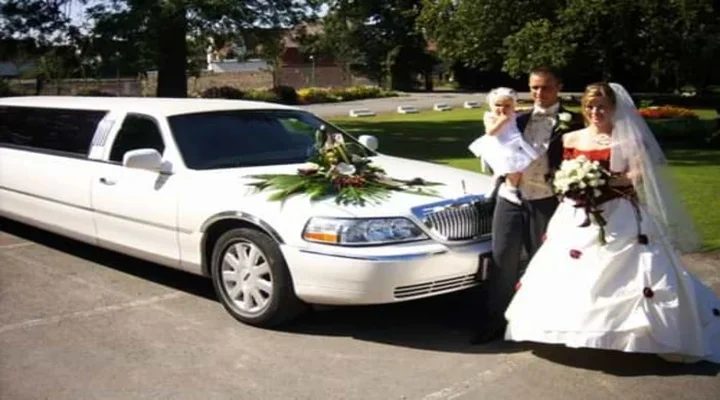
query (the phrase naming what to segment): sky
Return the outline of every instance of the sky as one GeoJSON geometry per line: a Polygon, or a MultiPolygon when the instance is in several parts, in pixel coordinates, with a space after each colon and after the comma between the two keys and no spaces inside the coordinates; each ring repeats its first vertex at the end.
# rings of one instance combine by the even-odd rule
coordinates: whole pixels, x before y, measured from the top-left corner
{"type": "MultiPolygon", "coordinates": [[[[84,14],[85,6],[78,0],[71,0],[68,4],[65,12],[70,15],[73,24],[78,24],[82,23],[84,14]]],[[[93,5],[91,4],[96,3],[99,1],[92,1],[87,5],[93,5]]]]}

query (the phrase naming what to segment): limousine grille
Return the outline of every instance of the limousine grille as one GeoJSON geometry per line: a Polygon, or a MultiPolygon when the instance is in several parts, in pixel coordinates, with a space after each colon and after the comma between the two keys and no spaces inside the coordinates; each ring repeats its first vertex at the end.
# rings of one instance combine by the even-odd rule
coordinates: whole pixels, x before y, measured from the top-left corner
{"type": "Polygon", "coordinates": [[[396,287],[394,290],[394,298],[401,299],[448,291],[460,289],[473,286],[477,284],[476,276],[472,274],[461,276],[411,285],[396,287]]]}
{"type": "Polygon", "coordinates": [[[492,202],[481,200],[476,201],[445,207],[436,211],[426,214],[424,221],[425,225],[445,240],[452,241],[471,240],[491,233],[492,228],[493,208],[492,202]]]}

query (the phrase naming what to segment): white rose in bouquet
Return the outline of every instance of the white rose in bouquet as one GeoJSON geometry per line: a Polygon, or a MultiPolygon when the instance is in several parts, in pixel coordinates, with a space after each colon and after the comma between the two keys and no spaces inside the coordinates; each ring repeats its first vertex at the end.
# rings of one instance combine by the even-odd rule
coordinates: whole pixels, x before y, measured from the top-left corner
{"type": "Polygon", "coordinates": [[[555,192],[561,197],[573,200],[578,208],[583,208],[587,214],[587,220],[580,226],[589,226],[592,221],[600,226],[600,240],[602,244],[606,243],[604,228],[606,222],[602,216],[602,211],[599,207],[598,199],[609,189],[608,185],[610,173],[606,170],[596,161],[590,161],[584,155],[571,160],[564,160],[556,173],[553,183],[555,192]]]}

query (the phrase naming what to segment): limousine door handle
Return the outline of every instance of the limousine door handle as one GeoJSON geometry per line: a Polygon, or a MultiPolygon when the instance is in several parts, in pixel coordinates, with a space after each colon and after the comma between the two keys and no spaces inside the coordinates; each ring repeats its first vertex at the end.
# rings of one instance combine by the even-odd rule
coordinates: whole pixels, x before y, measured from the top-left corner
{"type": "Polygon", "coordinates": [[[113,185],[117,182],[114,180],[106,177],[102,177],[98,180],[102,183],[106,185],[113,185]]]}

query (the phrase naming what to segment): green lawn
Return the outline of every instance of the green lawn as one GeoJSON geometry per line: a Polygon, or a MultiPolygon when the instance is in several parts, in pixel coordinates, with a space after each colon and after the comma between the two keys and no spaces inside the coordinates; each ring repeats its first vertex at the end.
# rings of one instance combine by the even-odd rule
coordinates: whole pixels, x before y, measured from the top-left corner
{"type": "MultiPolygon", "coordinates": [[[[358,136],[362,134],[372,134],[379,138],[380,151],[386,154],[445,163],[456,167],[480,172],[479,161],[474,158],[467,148],[470,142],[483,133],[482,109],[457,109],[445,112],[426,111],[416,114],[390,114],[361,119],[347,117],[331,119],[333,123],[358,136]]],[[[693,149],[665,148],[678,187],[704,239],[705,250],[720,251],[720,149],[693,149]]],[[[699,110],[699,115],[708,123],[718,115],[714,110],[699,110]]]]}

